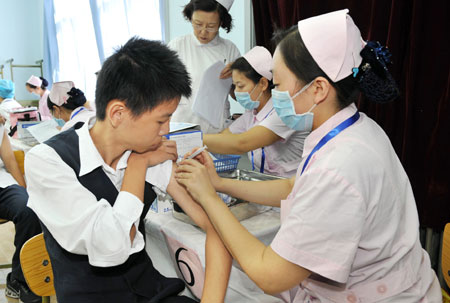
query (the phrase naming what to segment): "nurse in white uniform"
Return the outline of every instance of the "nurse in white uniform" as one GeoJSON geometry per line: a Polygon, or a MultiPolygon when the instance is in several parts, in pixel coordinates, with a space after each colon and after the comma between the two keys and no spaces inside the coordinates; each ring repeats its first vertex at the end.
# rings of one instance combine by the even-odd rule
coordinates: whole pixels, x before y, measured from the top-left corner
{"type": "Polygon", "coordinates": [[[48,120],[52,119],[50,111],[47,105],[47,98],[50,92],[47,88],[48,84],[48,81],[42,77],[37,77],[32,75],[26,83],[26,87],[27,91],[39,97],[40,98],[39,103],[38,109],[42,120],[48,120]]]}
{"type": "Polygon", "coordinates": [[[222,154],[241,154],[247,152],[252,165],[252,169],[264,173],[285,177],[293,177],[301,160],[304,139],[309,132],[298,132],[287,127],[275,113],[272,102],[271,89],[273,88],[271,67],[272,57],[269,51],[264,47],[256,46],[244,55],[236,60],[231,66],[233,82],[235,89],[236,100],[246,109],[245,113],[219,134],[205,134],[202,140],[210,152],[222,154]]]}
{"type": "Polygon", "coordinates": [[[62,128],[61,131],[67,130],[73,126],[78,122],[87,122],[90,118],[95,116],[95,112],[90,108],[83,92],[75,87],[73,81],[63,81],[54,83],[47,102],[48,107],[62,128]]]}
{"type": "Polygon", "coordinates": [[[228,249],[251,279],[267,293],[277,294],[287,302],[390,302],[400,303],[421,302],[441,302],[442,298],[439,285],[427,254],[422,248],[419,239],[419,222],[414,196],[408,177],[384,131],[370,118],[357,110],[354,102],[360,89],[371,101],[384,102],[397,98],[398,90],[385,66],[389,61],[389,52],[377,43],[363,41],[360,32],[345,9],[301,21],[285,35],[275,51],[273,69],[275,89],[272,93],[274,106],[283,121],[292,128],[299,130],[312,130],[305,141],[302,162],[295,177],[288,181],[248,182],[219,178],[206,151],[199,158],[206,166],[194,160],[185,160],[178,170],[177,179],[204,208],[228,249]],[[246,200],[273,206],[281,206],[281,227],[269,247],[265,245],[247,231],[234,217],[216,194],[216,190],[246,200]]]}
{"type": "Polygon", "coordinates": [[[224,62],[227,66],[221,73],[222,78],[230,77],[231,75],[229,68],[232,62],[240,56],[239,51],[233,42],[220,37],[219,32],[220,27],[224,28],[228,33],[231,29],[232,25],[232,19],[228,11],[233,4],[233,0],[192,0],[185,7],[183,11],[184,17],[193,25],[193,34],[186,35],[175,39],[168,44],[169,47],[176,51],[183,62],[186,66],[192,81],[192,94],[190,98],[182,98],[178,107],[172,117],[172,121],[177,122],[187,122],[199,124],[204,133],[217,133],[223,130],[225,122],[230,114],[230,105],[227,98],[224,104],[224,108],[219,110],[223,112],[220,123],[221,127],[217,128],[211,125],[208,121],[197,115],[192,111],[192,105],[199,90],[200,83],[205,70],[218,61],[224,62]]]}
{"type": "Polygon", "coordinates": [[[0,115],[1,123],[5,125],[5,129],[9,131],[10,129],[10,110],[17,108],[21,108],[22,105],[14,99],[15,91],[15,84],[11,80],[5,79],[0,79],[0,115]]]}

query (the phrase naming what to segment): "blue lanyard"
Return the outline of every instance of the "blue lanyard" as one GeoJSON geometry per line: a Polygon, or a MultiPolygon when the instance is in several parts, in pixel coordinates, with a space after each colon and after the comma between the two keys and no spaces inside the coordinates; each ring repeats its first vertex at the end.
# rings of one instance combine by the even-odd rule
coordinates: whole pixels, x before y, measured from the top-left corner
{"type": "MultiPolygon", "coordinates": [[[[261,158],[260,171],[262,173],[264,173],[265,155],[264,147],[261,148],[262,152],[261,158]]],[[[251,152],[251,158],[252,166],[252,170],[255,170],[254,158],[254,154],[252,150],[251,152]]],[[[272,108],[261,121],[261,122],[265,120],[270,114],[275,109],[273,108],[272,108]]]]}
{"type": "Polygon", "coordinates": [[[309,155],[308,156],[304,164],[302,169],[301,174],[302,175],[305,169],[309,162],[309,161],[313,154],[326,144],[326,143],[337,135],[342,131],[353,124],[359,119],[360,115],[358,111],[354,114],[354,115],[344,121],[325,135],[313,149],[309,155]]]}
{"type": "Polygon", "coordinates": [[[86,108],[82,107],[76,112],[75,111],[75,115],[74,113],[70,119],[71,120],[79,113],[86,108]]]}
{"type": "MultiPolygon", "coordinates": [[[[260,172],[263,173],[264,171],[265,155],[264,147],[262,147],[261,150],[262,150],[261,163],[260,168],[260,172]]],[[[255,170],[254,157],[253,151],[251,151],[251,158],[252,166],[252,170],[255,170]]]]}

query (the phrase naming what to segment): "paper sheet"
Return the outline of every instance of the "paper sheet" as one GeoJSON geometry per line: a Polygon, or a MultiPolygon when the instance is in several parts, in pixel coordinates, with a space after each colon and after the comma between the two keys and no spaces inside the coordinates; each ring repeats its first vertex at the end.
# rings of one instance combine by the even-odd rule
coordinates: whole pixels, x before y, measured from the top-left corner
{"type": "Polygon", "coordinates": [[[220,79],[219,76],[221,72],[225,67],[225,65],[221,60],[212,65],[204,72],[203,77],[200,83],[199,89],[192,106],[193,111],[200,116],[205,119],[216,128],[220,128],[221,126],[224,107],[224,103],[226,100],[229,93],[232,82],[231,78],[225,79],[220,79]]]}
{"type": "Polygon", "coordinates": [[[169,134],[169,139],[172,140],[176,141],[177,145],[177,149],[178,157],[181,158],[188,152],[189,152],[194,148],[203,146],[202,136],[202,132],[197,130],[193,130],[195,131],[188,132],[184,132],[172,134],[169,134]]]}
{"type": "Polygon", "coordinates": [[[198,125],[198,124],[189,123],[183,122],[170,122],[170,128],[169,133],[171,133],[182,130],[192,128],[198,125]]]}
{"type": "Polygon", "coordinates": [[[31,126],[27,128],[28,132],[40,143],[42,143],[49,139],[60,132],[57,128],[58,125],[54,119],[49,119],[51,120],[46,120],[35,125],[31,126]]]}

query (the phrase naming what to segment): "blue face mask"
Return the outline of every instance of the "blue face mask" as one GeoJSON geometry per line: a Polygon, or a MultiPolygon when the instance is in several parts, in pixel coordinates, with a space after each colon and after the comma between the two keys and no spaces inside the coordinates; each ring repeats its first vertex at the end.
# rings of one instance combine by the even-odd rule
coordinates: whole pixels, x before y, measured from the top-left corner
{"type": "MultiPolygon", "coordinates": [[[[260,102],[258,101],[253,101],[250,96],[250,95],[255,89],[257,85],[256,85],[250,93],[246,92],[237,92],[235,91],[236,100],[247,110],[252,110],[256,108],[260,105],[260,102]]],[[[262,92],[261,92],[257,99],[261,96],[262,92]]]]}
{"type": "Polygon", "coordinates": [[[317,104],[314,104],[308,112],[301,114],[296,114],[293,99],[299,95],[307,89],[314,81],[312,81],[306,85],[298,92],[291,98],[291,97],[288,91],[279,91],[272,88],[272,96],[273,106],[281,120],[290,128],[299,131],[303,131],[307,132],[311,131],[313,123],[313,118],[314,114],[311,112],[317,104]]]}
{"type": "Polygon", "coordinates": [[[59,127],[63,127],[65,125],[65,121],[62,119],[54,118],[54,119],[58,125],[59,127]]]}

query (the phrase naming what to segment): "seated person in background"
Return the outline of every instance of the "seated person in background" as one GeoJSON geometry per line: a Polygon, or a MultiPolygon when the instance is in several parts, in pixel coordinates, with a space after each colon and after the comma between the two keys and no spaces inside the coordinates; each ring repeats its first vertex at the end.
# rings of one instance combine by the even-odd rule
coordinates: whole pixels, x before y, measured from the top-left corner
{"type": "Polygon", "coordinates": [[[48,84],[49,84],[47,80],[42,77],[37,77],[33,75],[27,80],[25,85],[28,92],[40,98],[38,108],[42,121],[52,119],[51,114],[47,105],[47,98],[50,92],[47,88],[48,84]]]}
{"type": "Polygon", "coordinates": [[[75,87],[73,81],[64,81],[62,82],[57,82],[53,84],[52,89],[49,95],[47,102],[48,107],[52,113],[53,117],[57,119],[59,126],[62,126],[61,131],[68,129],[73,126],[78,122],[85,122],[95,115],[95,111],[90,108],[83,92],[75,87]]]}
{"type": "Polygon", "coordinates": [[[241,154],[247,152],[252,164],[253,170],[257,169],[261,172],[286,177],[294,176],[297,168],[301,161],[304,140],[308,133],[295,131],[286,126],[274,111],[271,97],[272,81],[271,65],[272,57],[269,51],[263,47],[256,46],[242,57],[238,58],[231,66],[233,83],[236,88],[235,95],[238,102],[246,109],[245,113],[219,134],[205,134],[203,139],[210,152],[224,154],[241,154]]]}
{"type": "Polygon", "coordinates": [[[20,298],[21,302],[41,302],[41,298],[37,296],[28,288],[21,268],[19,259],[20,251],[24,243],[33,236],[41,232],[39,221],[35,214],[31,209],[27,207],[28,194],[27,194],[25,181],[14,156],[9,140],[3,125],[0,125],[0,157],[2,161],[0,168],[0,218],[12,221],[15,225],[15,233],[14,244],[16,248],[12,260],[12,271],[7,276],[5,295],[11,298],[20,298]]]}
{"type": "Polygon", "coordinates": [[[2,124],[5,124],[5,128],[9,133],[10,125],[10,110],[16,108],[21,108],[22,105],[13,99],[15,94],[15,87],[14,83],[10,80],[4,79],[0,79],[0,114],[2,118],[2,124]]]}
{"type": "Polygon", "coordinates": [[[168,133],[170,119],[182,95],[188,98],[191,92],[189,75],[175,52],[159,42],[133,38],[105,61],[98,77],[96,91],[96,116],[84,123],[77,123],[74,127],[55,136],[48,141],[35,147],[27,153],[25,164],[30,199],[28,204],[37,214],[44,227],[44,236],[53,267],[56,295],[59,302],[194,302],[189,298],[176,295],[185,288],[181,279],[164,277],[154,267],[145,250],[145,236],[144,219],[151,204],[156,196],[151,185],[168,192],[194,221],[206,231],[206,274],[202,300],[206,302],[223,302],[231,266],[231,257],[203,211],[174,179],[175,161],[177,157],[175,142],[161,139],[168,133]]]}

